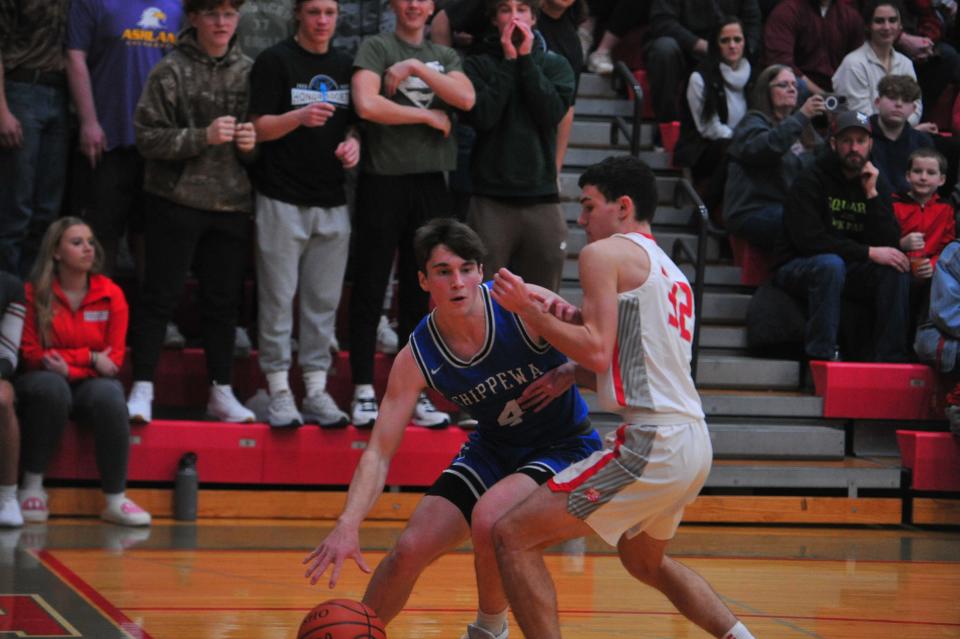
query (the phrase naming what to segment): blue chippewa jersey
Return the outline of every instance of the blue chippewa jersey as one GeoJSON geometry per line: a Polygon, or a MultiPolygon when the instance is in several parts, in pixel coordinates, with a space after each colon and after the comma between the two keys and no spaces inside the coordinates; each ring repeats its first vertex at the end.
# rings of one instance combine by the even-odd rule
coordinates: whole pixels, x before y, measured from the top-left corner
{"type": "Polygon", "coordinates": [[[536,343],[525,330],[518,316],[499,306],[490,295],[491,281],[480,286],[486,317],[486,339],[478,353],[468,360],[460,359],[445,345],[431,313],[421,321],[411,335],[409,342],[413,356],[429,386],[438,391],[478,421],[477,431],[487,440],[512,446],[531,447],[549,445],[567,437],[582,434],[587,423],[588,409],[575,385],[539,412],[523,411],[517,400],[528,385],[550,370],[567,362],[567,357],[546,343],[536,343]]]}

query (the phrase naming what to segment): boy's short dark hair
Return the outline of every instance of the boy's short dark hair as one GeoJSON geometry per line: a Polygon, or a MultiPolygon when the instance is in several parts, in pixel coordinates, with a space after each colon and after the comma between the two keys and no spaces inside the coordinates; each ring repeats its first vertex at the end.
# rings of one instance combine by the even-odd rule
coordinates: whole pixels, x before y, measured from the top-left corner
{"type": "MultiPolygon", "coordinates": [[[[492,17],[496,15],[498,6],[507,0],[485,0],[485,9],[488,17],[492,17]]],[[[535,16],[539,16],[542,4],[542,0],[520,0],[518,1],[530,7],[535,16]]]]}
{"type": "Polygon", "coordinates": [[[912,102],[920,98],[921,90],[915,79],[906,75],[885,75],[879,82],[877,88],[879,96],[891,99],[895,99],[899,98],[906,102],[912,102]]]}
{"type": "Polygon", "coordinates": [[[578,180],[578,185],[582,188],[588,185],[594,186],[604,197],[609,202],[623,196],[630,197],[633,202],[637,221],[652,221],[656,210],[658,199],[656,178],[651,168],[640,159],[628,155],[609,157],[587,168],[578,180]]]}
{"type": "Polygon", "coordinates": [[[944,175],[947,173],[948,165],[946,157],[934,148],[930,147],[924,147],[915,150],[909,155],[908,162],[908,171],[912,169],[914,160],[920,158],[927,158],[934,159],[937,161],[940,173],[944,175]]]}
{"type": "Polygon", "coordinates": [[[439,217],[431,220],[416,230],[413,242],[415,257],[419,271],[427,274],[427,264],[434,249],[441,244],[466,261],[473,261],[481,266],[486,250],[484,244],[475,231],[467,225],[449,217],[439,217]]]}
{"type": "Polygon", "coordinates": [[[225,3],[230,4],[235,9],[239,9],[245,2],[245,0],[183,0],[183,7],[184,13],[197,13],[203,11],[207,11],[215,9],[225,3]]]}

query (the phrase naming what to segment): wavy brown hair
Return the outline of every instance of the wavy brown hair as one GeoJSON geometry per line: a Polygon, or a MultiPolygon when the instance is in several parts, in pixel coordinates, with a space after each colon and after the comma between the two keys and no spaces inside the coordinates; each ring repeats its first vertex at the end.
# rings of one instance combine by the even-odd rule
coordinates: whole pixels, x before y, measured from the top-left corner
{"type": "MultiPolygon", "coordinates": [[[[78,217],[64,217],[53,222],[48,228],[42,240],[38,254],[31,271],[29,280],[33,287],[34,307],[36,315],[37,330],[42,346],[48,347],[49,332],[55,311],[55,298],[53,294],[53,283],[59,276],[59,264],[54,256],[67,229],[80,225],[89,227],[88,223],[78,217]]],[[[91,274],[101,272],[103,262],[103,248],[94,235],[93,241],[95,253],[91,274]]]]}

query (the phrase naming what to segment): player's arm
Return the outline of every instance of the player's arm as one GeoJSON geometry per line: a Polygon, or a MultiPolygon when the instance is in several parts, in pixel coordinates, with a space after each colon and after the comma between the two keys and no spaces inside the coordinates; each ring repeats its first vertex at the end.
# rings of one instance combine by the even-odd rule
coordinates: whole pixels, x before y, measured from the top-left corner
{"type": "Polygon", "coordinates": [[[334,528],[318,547],[303,560],[308,566],[306,575],[314,585],[331,565],[329,588],[335,587],[344,561],[350,556],[364,572],[371,572],[359,551],[359,526],[382,493],[392,457],[401,443],[407,425],[425,381],[410,352],[409,346],[405,346],[396,357],[389,377],[387,390],[369,441],[352,478],[348,492],[346,504],[334,528]]]}
{"type": "Polygon", "coordinates": [[[530,292],[523,280],[506,269],[501,269],[494,279],[494,298],[504,307],[519,314],[524,323],[562,352],[582,366],[594,372],[603,372],[608,368],[611,360],[617,331],[617,288],[619,251],[605,239],[586,246],[581,252],[579,260],[581,285],[584,293],[581,325],[563,322],[547,311],[536,295],[530,292]]]}

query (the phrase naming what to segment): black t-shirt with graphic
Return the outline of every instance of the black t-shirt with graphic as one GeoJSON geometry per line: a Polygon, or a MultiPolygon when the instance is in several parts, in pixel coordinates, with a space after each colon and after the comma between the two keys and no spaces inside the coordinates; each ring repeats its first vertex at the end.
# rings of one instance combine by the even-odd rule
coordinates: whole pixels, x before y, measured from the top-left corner
{"type": "Polygon", "coordinates": [[[253,173],[256,190],[268,197],[295,205],[329,207],[341,205],[346,202],[344,190],[344,169],[335,155],[336,148],[344,139],[347,128],[355,119],[350,98],[351,56],[337,49],[332,49],[324,54],[315,54],[304,49],[291,37],[263,51],[257,58],[251,71],[250,115],[279,115],[317,101],[326,101],[336,106],[336,112],[323,126],[313,127],[300,126],[281,138],[261,144],[253,173]]]}

